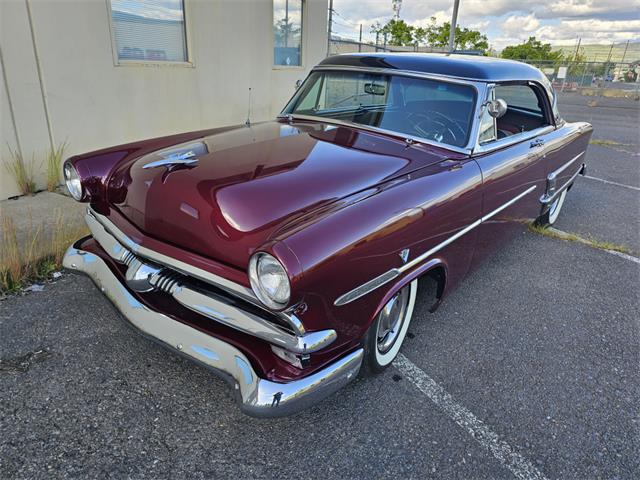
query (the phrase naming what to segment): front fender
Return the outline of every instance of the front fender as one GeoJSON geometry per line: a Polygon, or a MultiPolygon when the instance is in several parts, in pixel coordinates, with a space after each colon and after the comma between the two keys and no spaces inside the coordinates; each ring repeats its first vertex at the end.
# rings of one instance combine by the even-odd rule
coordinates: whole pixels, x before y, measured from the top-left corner
{"type": "MultiPolygon", "coordinates": [[[[343,342],[357,342],[369,326],[380,306],[394,291],[435,265],[428,259],[360,298],[339,306],[334,303],[342,295],[390,270],[400,268],[405,264],[400,252],[409,248],[408,263],[480,217],[481,213],[481,173],[475,161],[444,161],[425,168],[389,185],[379,187],[375,193],[328,215],[281,239],[296,256],[303,272],[296,285],[296,291],[306,306],[302,321],[309,329],[334,328],[343,342]]],[[[445,266],[448,278],[455,281],[465,274],[470,264],[476,232],[471,232],[438,252],[438,263],[445,266]]]]}

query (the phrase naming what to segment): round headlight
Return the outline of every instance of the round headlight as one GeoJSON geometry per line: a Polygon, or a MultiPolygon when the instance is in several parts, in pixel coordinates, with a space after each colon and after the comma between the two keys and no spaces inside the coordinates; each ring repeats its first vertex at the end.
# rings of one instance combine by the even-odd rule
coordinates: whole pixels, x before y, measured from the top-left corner
{"type": "Polygon", "coordinates": [[[64,175],[66,186],[69,192],[74,199],[78,201],[82,200],[83,194],[83,190],[80,178],[77,171],[73,165],[69,163],[65,163],[64,168],[64,175]]]}
{"type": "Polygon", "coordinates": [[[271,309],[280,309],[285,307],[288,303],[290,299],[290,286],[288,276],[282,264],[275,257],[263,252],[258,252],[251,257],[249,264],[249,276],[251,285],[254,292],[261,302],[271,309]]]}

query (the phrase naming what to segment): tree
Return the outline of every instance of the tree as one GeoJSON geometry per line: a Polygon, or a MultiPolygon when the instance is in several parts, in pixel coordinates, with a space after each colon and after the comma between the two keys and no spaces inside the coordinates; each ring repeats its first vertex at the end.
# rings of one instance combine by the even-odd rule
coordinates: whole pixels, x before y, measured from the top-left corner
{"type": "MultiPolygon", "coordinates": [[[[466,27],[461,29],[459,25],[456,25],[454,44],[455,50],[477,50],[484,54],[489,48],[488,40],[486,36],[478,31],[467,28],[466,27]]],[[[448,48],[451,26],[450,22],[446,22],[441,25],[435,23],[435,17],[431,17],[431,24],[427,29],[427,39],[429,44],[433,47],[440,48],[448,48]]]]}
{"type": "MultiPolygon", "coordinates": [[[[371,27],[371,32],[379,36],[387,35],[387,43],[390,45],[405,46],[422,44],[426,41],[431,47],[440,48],[447,48],[449,42],[450,22],[446,22],[441,25],[436,25],[436,17],[431,17],[431,23],[426,27],[415,27],[408,24],[403,20],[399,20],[393,19],[384,25],[377,23],[371,27]]],[[[489,48],[487,37],[476,30],[456,26],[455,48],[461,50],[477,50],[484,54],[489,48]]]]}
{"type": "Polygon", "coordinates": [[[413,35],[414,27],[409,25],[403,20],[392,19],[377,31],[373,31],[382,35],[387,34],[387,42],[391,45],[401,46],[412,45],[414,41],[413,35]]]}
{"type": "Polygon", "coordinates": [[[558,62],[563,59],[562,51],[553,51],[550,43],[545,44],[533,37],[529,37],[527,41],[521,44],[505,47],[501,54],[502,58],[520,60],[537,61],[558,62]]]}
{"type": "Polygon", "coordinates": [[[418,46],[422,43],[424,43],[427,37],[428,32],[427,29],[420,27],[416,27],[413,31],[413,42],[414,42],[416,46],[418,46]]]}

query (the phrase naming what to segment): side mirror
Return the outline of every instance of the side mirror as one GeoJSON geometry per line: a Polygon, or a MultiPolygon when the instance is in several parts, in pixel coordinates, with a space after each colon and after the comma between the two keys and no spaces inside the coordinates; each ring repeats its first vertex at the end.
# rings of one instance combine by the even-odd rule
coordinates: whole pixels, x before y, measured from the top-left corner
{"type": "Polygon", "coordinates": [[[487,106],[487,110],[490,115],[495,118],[499,118],[505,115],[508,107],[506,101],[502,99],[496,99],[490,101],[486,104],[487,106]]]}
{"type": "Polygon", "coordinates": [[[299,89],[303,82],[302,79],[298,79],[295,83],[295,88],[296,90],[299,89]]]}

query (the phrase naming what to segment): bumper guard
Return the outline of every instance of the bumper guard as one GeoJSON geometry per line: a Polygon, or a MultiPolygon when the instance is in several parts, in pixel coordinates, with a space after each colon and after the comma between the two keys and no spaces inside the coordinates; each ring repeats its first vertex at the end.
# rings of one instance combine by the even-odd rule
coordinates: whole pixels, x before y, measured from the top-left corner
{"type": "Polygon", "coordinates": [[[311,406],[344,386],[358,374],[363,359],[363,350],[359,349],[339,359],[322,370],[301,379],[286,383],[279,383],[258,377],[245,355],[232,345],[175,320],[160,312],[151,309],[137,300],[112,272],[106,263],[97,255],[71,246],[66,252],[63,262],[65,268],[87,274],[130,323],[145,335],[212,369],[233,386],[236,398],[243,412],[255,417],[276,417],[289,415],[311,406]]]}

